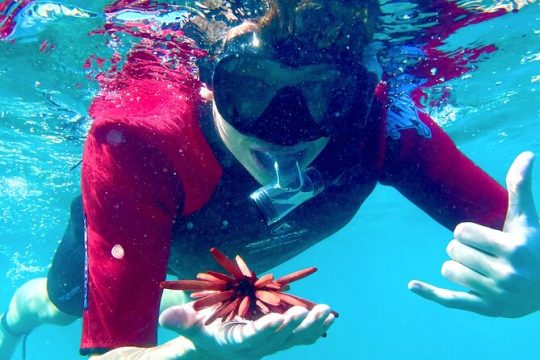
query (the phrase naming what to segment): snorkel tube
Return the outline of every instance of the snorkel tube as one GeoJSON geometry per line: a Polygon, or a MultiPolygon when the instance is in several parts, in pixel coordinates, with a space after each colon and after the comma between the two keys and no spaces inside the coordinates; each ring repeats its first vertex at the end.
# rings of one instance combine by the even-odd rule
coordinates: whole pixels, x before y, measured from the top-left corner
{"type": "Polygon", "coordinates": [[[305,172],[301,170],[297,160],[293,157],[278,159],[273,158],[274,181],[258,189],[249,196],[255,203],[268,225],[270,225],[280,220],[304,202],[314,197],[323,191],[325,187],[324,182],[320,173],[316,168],[308,168],[305,172]]]}

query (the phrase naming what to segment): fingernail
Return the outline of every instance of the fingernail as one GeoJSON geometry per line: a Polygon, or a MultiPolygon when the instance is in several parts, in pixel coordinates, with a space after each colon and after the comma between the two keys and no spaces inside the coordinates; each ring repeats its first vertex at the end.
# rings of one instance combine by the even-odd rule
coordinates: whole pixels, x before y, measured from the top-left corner
{"type": "Polygon", "coordinates": [[[454,241],[450,241],[448,245],[447,246],[446,250],[447,254],[449,254],[450,255],[455,245],[454,241]]]}
{"type": "Polygon", "coordinates": [[[449,262],[447,260],[446,263],[445,261],[441,267],[441,275],[445,277],[446,277],[446,276],[448,272],[448,267],[449,262]]]}

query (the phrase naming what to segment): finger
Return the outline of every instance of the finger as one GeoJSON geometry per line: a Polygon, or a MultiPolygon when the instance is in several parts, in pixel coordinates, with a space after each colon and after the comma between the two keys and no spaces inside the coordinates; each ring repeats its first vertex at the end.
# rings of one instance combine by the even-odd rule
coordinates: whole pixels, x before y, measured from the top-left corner
{"type": "Polygon", "coordinates": [[[262,354],[272,353],[287,348],[288,340],[294,330],[304,321],[308,314],[307,309],[300,307],[293,307],[284,314],[269,314],[260,319],[245,326],[241,330],[236,330],[235,340],[238,344],[241,339],[240,348],[245,352],[244,355],[250,354],[254,357],[258,357],[262,354]]]}
{"type": "Polygon", "coordinates": [[[270,313],[255,321],[248,322],[246,325],[238,326],[232,328],[231,336],[233,341],[239,344],[242,344],[242,348],[248,348],[254,344],[263,343],[276,332],[279,327],[282,326],[285,320],[282,314],[270,313]]]}
{"type": "Polygon", "coordinates": [[[508,209],[505,224],[505,231],[511,230],[506,228],[507,223],[510,227],[512,222],[521,219],[528,225],[538,225],[538,216],[534,204],[532,193],[532,171],[534,156],[533,152],[523,152],[515,159],[510,168],[506,177],[508,196],[508,209]]]}
{"type": "Polygon", "coordinates": [[[408,286],[411,291],[426,299],[437,303],[445,307],[464,310],[486,315],[493,315],[490,306],[481,298],[475,294],[459,291],[454,291],[437,287],[420,281],[416,280],[409,282],[408,286]]]}
{"type": "Polygon", "coordinates": [[[327,336],[327,332],[330,327],[335,322],[336,318],[336,316],[331,312],[329,316],[327,316],[327,317],[323,324],[322,331],[322,337],[326,337],[327,336]]]}
{"type": "Polygon", "coordinates": [[[441,270],[441,274],[450,281],[469,289],[478,294],[484,294],[493,292],[492,280],[477,272],[453,260],[450,260],[443,263],[441,270]]]}
{"type": "Polygon", "coordinates": [[[318,304],[312,309],[311,309],[306,317],[302,322],[293,332],[287,343],[287,347],[303,344],[312,344],[322,336],[333,322],[334,317],[329,306],[322,304],[318,304]]]}
{"type": "Polygon", "coordinates": [[[294,336],[293,331],[305,320],[309,313],[307,309],[299,306],[295,306],[288,310],[283,314],[284,319],[284,323],[280,326],[269,340],[269,345],[274,352],[284,349],[289,340],[291,336],[294,336]]]}
{"type": "Polygon", "coordinates": [[[512,251],[511,247],[513,243],[509,234],[484,226],[474,223],[459,223],[454,230],[454,238],[459,242],[494,256],[499,257],[504,257],[512,251]]]}
{"type": "Polygon", "coordinates": [[[298,306],[294,306],[286,311],[283,315],[284,317],[284,322],[282,326],[277,330],[281,334],[287,334],[287,337],[291,333],[308,317],[309,311],[302,307],[298,306]]]}
{"type": "Polygon", "coordinates": [[[186,303],[190,302],[188,295],[183,291],[173,290],[167,289],[163,289],[160,304],[160,314],[167,309],[174,306],[186,304],[186,303]]]}
{"type": "Polygon", "coordinates": [[[475,248],[462,243],[456,240],[451,240],[447,247],[446,251],[449,257],[459,263],[487,277],[492,278],[499,275],[501,273],[500,269],[502,265],[499,259],[475,248]]]}
{"type": "Polygon", "coordinates": [[[197,313],[190,304],[172,307],[164,311],[159,318],[159,323],[162,327],[167,328],[187,336],[191,332],[196,328],[202,327],[202,315],[197,313]]]}

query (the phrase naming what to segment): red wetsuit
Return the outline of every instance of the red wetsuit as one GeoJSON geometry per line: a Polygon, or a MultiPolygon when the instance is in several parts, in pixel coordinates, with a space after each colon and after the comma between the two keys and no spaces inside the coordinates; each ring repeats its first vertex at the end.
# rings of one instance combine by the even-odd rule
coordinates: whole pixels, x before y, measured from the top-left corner
{"type": "Polygon", "coordinates": [[[260,187],[220,145],[208,124],[208,105],[201,102],[198,95],[200,84],[186,72],[168,73],[151,59],[139,60],[135,57],[122,71],[123,79],[114,91],[102,91],[91,105],[90,114],[95,119],[84,150],[82,181],[83,201],[87,230],[86,292],[83,319],[82,353],[98,352],[124,346],[155,346],[160,295],[159,284],[168,272],[181,276],[190,276],[211,266],[208,249],[217,245],[229,254],[242,254],[258,271],[265,270],[295,255],[338,230],[349,221],[378,182],[396,187],[404,195],[450,230],[461,221],[472,221],[498,228],[502,227],[507,201],[505,190],[459,152],[448,136],[426,115],[419,113],[415,122],[386,126],[385,96],[380,87],[369,126],[350,143],[361,150],[340,181],[299,207],[271,228],[258,219],[248,200],[249,194],[260,187]]]}

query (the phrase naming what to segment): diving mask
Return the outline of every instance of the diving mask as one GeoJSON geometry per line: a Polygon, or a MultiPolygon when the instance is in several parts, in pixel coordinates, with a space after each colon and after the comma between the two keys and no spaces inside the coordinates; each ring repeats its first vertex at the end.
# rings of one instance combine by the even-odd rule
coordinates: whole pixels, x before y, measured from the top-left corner
{"type": "MultiPolygon", "coordinates": [[[[292,67],[265,57],[254,54],[234,54],[225,57],[218,62],[215,68],[213,78],[213,89],[216,108],[224,119],[240,132],[277,144],[289,146],[304,141],[309,141],[325,136],[329,136],[346,127],[343,123],[353,116],[361,117],[366,115],[355,113],[361,100],[375,88],[376,76],[370,76],[364,67],[333,64],[316,64],[297,67],[292,67]]],[[[370,103],[372,97],[368,95],[370,103]]]]}

